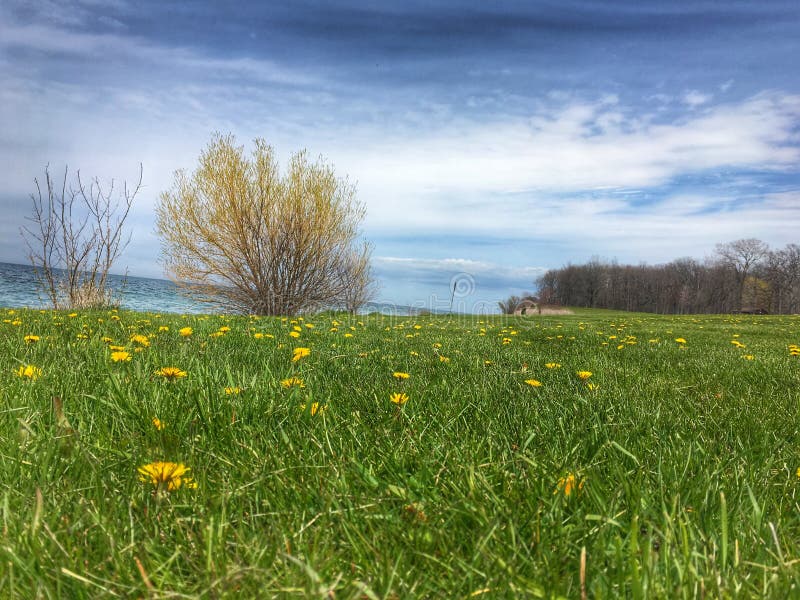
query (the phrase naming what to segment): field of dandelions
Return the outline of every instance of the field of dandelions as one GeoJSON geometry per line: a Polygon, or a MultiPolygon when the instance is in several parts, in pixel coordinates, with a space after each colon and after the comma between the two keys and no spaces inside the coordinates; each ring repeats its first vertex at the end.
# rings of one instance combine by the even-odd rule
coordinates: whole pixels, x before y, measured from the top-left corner
{"type": "Polygon", "coordinates": [[[164,315],[117,311],[75,313],[0,309],[0,598],[188,597],[451,598],[597,597],[666,598],[796,596],[800,593],[800,317],[738,316],[661,316],[585,311],[558,317],[354,317],[332,314],[295,319],[164,315]]]}

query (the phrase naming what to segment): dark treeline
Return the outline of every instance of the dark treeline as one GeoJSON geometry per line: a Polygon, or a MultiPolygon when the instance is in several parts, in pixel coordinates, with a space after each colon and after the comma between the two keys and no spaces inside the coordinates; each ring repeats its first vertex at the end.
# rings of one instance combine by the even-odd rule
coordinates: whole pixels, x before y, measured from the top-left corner
{"type": "Polygon", "coordinates": [[[760,240],[746,239],[717,245],[715,254],[701,262],[691,258],[681,258],[664,265],[623,265],[594,258],[584,265],[570,265],[548,271],[537,280],[540,302],[568,306],[651,312],[665,314],[742,312],[788,314],[800,312],[800,246],[791,243],[781,250],[772,250],[760,240]]]}

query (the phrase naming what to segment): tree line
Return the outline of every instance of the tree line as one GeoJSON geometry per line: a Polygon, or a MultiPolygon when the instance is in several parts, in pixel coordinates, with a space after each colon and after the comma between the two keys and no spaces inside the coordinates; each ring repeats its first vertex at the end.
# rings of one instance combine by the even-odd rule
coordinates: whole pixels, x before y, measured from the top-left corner
{"type": "Polygon", "coordinates": [[[623,265],[594,258],[582,265],[569,264],[561,268],[549,270],[537,280],[539,302],[579,307],[649,312],[664,314],[719,313],[791,314],[800,312],[800,246],[792,243],[781,249],[772,249],[761,240],[749,238],[716,245],[714,254],[702,262],[692,258],[681,258],[663,265],[623,265]]]}

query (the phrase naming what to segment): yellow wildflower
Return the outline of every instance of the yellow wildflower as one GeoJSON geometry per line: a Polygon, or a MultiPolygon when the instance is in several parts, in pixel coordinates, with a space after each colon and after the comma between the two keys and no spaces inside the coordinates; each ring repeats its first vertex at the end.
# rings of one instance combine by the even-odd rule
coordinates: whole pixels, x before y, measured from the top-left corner
{"type": "Polygon", "coordinates": [[[292,377],[285,379],[280,382],[281,386],[288,389],[288,388],[293,387],[304,388],[305,386],[304,382],[301,378],[295,377],[292,377]]]}
{"type": "Polygon", "coordinates": [[[404,380],[404,379],[408,379],[410,376],[410,374],[405,372],[394,372],[393,375],[394,378],[404,380]]]}
{"type": "Polygon", "coordinates": [[[298,347],[293,350],[292,362],[296,362],[312,354],[310,348],[302,347],[298,347]]]}
{"type": "Polygon", "coordinates": [[[579,371],[575,373],[578,377],[578,378],[584,381],[588,379],[592,376],[592,372],[588,371],[579,371]]]}
{"type": "Polygon", "coordinates": [[[179,334],[183,337],[188,337],[192,335],[193,331],[192,327],[186,327],[179,329],[179,334]]]}
{"type": "Polygon", "coordinates": [[[154,426],[157,430],[163,430],[165,427],[165,423],[156,417],[152,417],[152,422],[154,426]]]}
{"type": "Polygon", "coordinates": [[[566,476],[559,478],[556,488],[553,495],[563,492],[564,496],[567,497],[571,496],[576,491],[582,491],[584,484],[583,480],[578,481],[574,473],[567,473],[566,476]]]}
{"type": "Polygon", "coordinates": [[[15,373],[20,377],[29,379],[34,380],[41,376],[42,370],[36,366],[30,365],[21,365],[15,373]]]}
{"type": "Polygon", "coordinates": [[[300,333],[297,331],[291,331],[290,333],[289,331],[289,336],[293,338],[298,338],[300,337],[300,333]]]}
{"type": "Polygon", "coordinates": [[[675,338],[674,342],[681,344],[686,344],[687,342],[684,338],[678,337],[680,338],[675,338]]]}
{"type": "Polygon", "coordinates": [[[188,376],[186,372],[176,367],[169,366],[167,367],[163,367],[155,372],[155,375],[162,377],[168,380],[174,380],[188,376]]]}
{"type": "Polygon", "coordinates": [[[561,364],[553,362],[548,362],[550,363],[545,363],[545,367],[549,369],[556,369],[561,368],[561,364]]]}
{"type": "Polygon", "coordinates": [[[131,355],[129,352],[122,350],[112,351],[110,356],[111,362],[122,362],[131,360],[131,355]]]}
{"type": "Polygon", "coordinates": [[[392,393],[390,396],[390,401],[395,404],[400,405],[404,405],[410,398],[404,393],[392,393]]]}
{"type": "MultiPolygon", "coordinates": [[[[317,402],[313,402],[310,407],[310,415],[314,416],[319,413],[319,414],[323,413],[327,409],[327,405],[321,405],[317,402]]],[[[306,404],[301,404],[300,408],[301,412],[306,410],[306,404]]]]}
{"type": "Polygon", "coordinates": [[[150,345],[150,341],[146,336],[138,334],[134,334],[136,335],[131,336],[130,341],[138,344],[143,347],[147,347],[150,345]]]}
{"type": "Polygon", "coordinates": [[[225,387],[223,392],[227,395],[236,395],[240,394],[243,390],[239,387],[225,387]]]}
{"type": "Polygon", "coordinates": [[[140,481],[144,482],[148,482],[154,485],[160,490],[174,491],[183,486],[190,488],[196,488],[197,484],[186,474],[190,469],[181,463],[163,462],[160,461],[141,466],[137,469],[140,474],[140,481]]]}
{"type": "Polygon", "coordinates": [[[40,341],[40,337],[37,335],[27,335],[23,338],[26,343],[35,343],[39,341],[40,341]]]}
{"type": "Polygon", "coordinates": [[[533,387],[541,387],[542,383],[539,381],[535,379],[527,379],[529,380],[525,380],[525,383],[533,387]]]}

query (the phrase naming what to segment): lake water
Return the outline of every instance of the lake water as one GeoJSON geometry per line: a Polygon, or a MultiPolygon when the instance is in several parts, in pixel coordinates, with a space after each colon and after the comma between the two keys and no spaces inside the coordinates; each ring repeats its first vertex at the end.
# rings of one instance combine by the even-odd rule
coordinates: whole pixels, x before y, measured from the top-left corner
{"type": "MultiPolygon", "coordinates": [[[[144,312],[185,313],[213,312],[213,308],[207,304],[194,302],[180,293],[179,288],[169,280],[126,276],[109,275],[110,286],[115,292],[115,297],[120,298],[122,308],[144,312]]],[[[48,301],[40,297],[33,268],[29,265],[12,264],[0,262],[0,307],[15,308],[50,308],[48,301]]],[[[386,315],[405,316],[415,314],[420,310],[405,306],[399,306],[387,303],[368,303],[361,312],[378,312],[386,315]]]]}
{"type": "MultiPolygon", "coordinates": [[[[110,275],[109,280],[110,286],[121,300],[121,306],[127,309],[151,312],[194,313],[208,311],[209,307],[193,302],[180,294],[176,285],[168,280],[110,275]]],[[[33,268],[29,265],[0,263],[0,307],[24,308],[50,308],[49,302],[40,298],[33,268]]]]}

